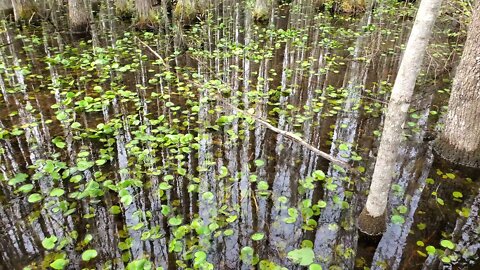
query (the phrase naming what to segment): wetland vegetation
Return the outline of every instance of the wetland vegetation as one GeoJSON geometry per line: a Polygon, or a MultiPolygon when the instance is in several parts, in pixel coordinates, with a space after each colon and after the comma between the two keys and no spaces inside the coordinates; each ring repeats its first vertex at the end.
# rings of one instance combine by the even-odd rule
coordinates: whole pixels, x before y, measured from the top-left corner
{"type": "MultiPolygon", "coordinates": [[[[32,4],[11,16],[5,9],[0,32],[0,269],[333,269],[479,269],[480,173],[475,162],[459,165],[446,160],[432,149],[446,124],[452,126],[448,105],[451,92],[463,87],[455,71],[480,81],[474,62],[459,61],[466,43],[468,28],[479,2],[464,0],[444,1],[432,32],[399,139],[382,235],[372,236],[360,232],[357,221],[367,199],[392,91],[420,1],[323,1],[315,0],[271,1],[257,0],[99,1],[92,4],[89,0],[49,1],[11,1],[32,4]]],[[[469,118],[480,112],[480,97],[466,94],[456,100],[470,100],[469,118]]],[[[478,126],[470,125],[471,130],[451,134],[460,142],[463,134],[480,134],[478,126]]],[[[463,55],[475,55],[479,49],[466,51],[463,55]]]]}

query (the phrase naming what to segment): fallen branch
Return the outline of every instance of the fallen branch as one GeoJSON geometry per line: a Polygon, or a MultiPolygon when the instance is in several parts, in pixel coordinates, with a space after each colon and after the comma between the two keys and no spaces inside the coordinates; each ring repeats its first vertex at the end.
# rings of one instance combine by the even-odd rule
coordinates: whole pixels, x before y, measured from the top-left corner
{"type": "MultiPolygon", "coordinates": [[[[234,110],[250,117],[256,121],[272,131],[277,133],[291,140],[300,144],[314,153],[323,158],[330,161],[335,164],[356,174],[359,172],[347,163],[332,156],[318,149],[305,141],[297,135],[291,132],[286,131],[275,127],[266,121],[237,107],[225,100],[222,96],[218,95],[221,100],[228,106],[234,110]]],[[[169,66],[157,52],[153,50],[150,46],[141,40],[137,37],[135,38],[161,61],[164,66],[168,68],[169,66]]],[[[204,87],[201,85],[193,81],[189,80],[189,82],[198,87],[204,87]]]]}
{"type": "Polygon", "coordinates": [[[257,122],[263,125],[267,128],[291,140],[300,144],[321,157],[328,160],[337,165],[349,170],[354,170],[349,164],[330,155],[320,150],[308,143],[297,135],[291,132],[286,131],[275,127],[269,123],[264,120],[237,107],[226,101],[222,97],[222,101],[228,106],[234,110],[241,113],[246,115],[252,118],[257,122]]]}

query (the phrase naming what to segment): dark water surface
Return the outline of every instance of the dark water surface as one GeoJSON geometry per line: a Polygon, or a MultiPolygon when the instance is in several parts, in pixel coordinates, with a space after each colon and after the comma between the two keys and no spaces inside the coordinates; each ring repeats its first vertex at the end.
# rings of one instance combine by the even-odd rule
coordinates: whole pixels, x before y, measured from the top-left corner
{"type": "Polygon", "coordinates": [[[305,261],[310,251],[314,252],[314,262],[328,269],[479,269],[479,171],[452,166],[434,156],[428,140],[446,104],[452,69],[461,51],[461,40],[451,32],[462,32],[444,16],[439,20],[405,130],[406,137],[397,166],[398,176],[391,190],[387,230],[382,237],[373,238],[360,234],[355,226],[356,218],[364,205],[379,143],[383,114],[412,21],[412,8],[404,7],[392,13],[376,14],[369,12],[357,18],[319,14],[307,4],[280,8],[266,25],[256,25],[240,5],[226,3],[218,7],[199,24],[183,30],[161,29],[159,33],[137,33],[113,19],[110,9],[101,10],[100,19],[93,27],[91,37],[75,37],[54,30],[47,24],[24,31],[4,23],[1,34],[0,63],[0,269],[46,269],[51,263],[68,260],[65,269],[123,269],[130,263],[129,269],[145,269],[133,263],[152,262],[151,268],[178,269],[307,269],[293,262],[291,250],[302,249],[305,261]],[[301,145],[286,138],[232,109],[228,104],[237,106],[283,130],[297,133],[310,144],[360,169],[361,175],[353,174],[321,158],[301,145]],[[161,61],[141,42],[147,44],[161,56],[161,61]],[[96,257],[89,260],[86,251],[96,250],[96,257]]]}

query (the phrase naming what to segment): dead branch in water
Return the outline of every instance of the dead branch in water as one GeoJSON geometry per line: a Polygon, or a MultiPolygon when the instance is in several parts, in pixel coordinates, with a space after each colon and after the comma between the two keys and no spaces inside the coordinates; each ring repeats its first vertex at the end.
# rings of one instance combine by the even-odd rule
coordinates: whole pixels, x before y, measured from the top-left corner
{"type": "MultiPolygon", "coordinates": [[[[222,102],[234,110],[250,117],[270,130],[283,136],[291,140],[300,144],[314,153],[323,158],[330,161],[335,164],[356,174],[359,172],[347,163],[332,156],[320,150],[308,143],[296,134],[275,127],[266,121],[237,107],[225,100],[222,96],[218,95],[222,102]]],[[[160,60],[165,67],[169,68],[169,66],[160,55],[147,44],[141,40],[137,36],[136,39],[160,60]]],[[[188,80],[189,82],[198,87],[204,87],[198,83],[188,80]]]]}
{"type": "Polygon", "coordinates": [[[281,135],[291,140],[300,144],[316,154],[321,157],[328,160],[337,165],[349,170],[353,170],[351,166],[347,163],[332,156],[322,151],[308,143],[297,135],[291,132],[286,131],[275,127],[266,121],[237,107],[226,101],[222,97],[222,100],[226,105],[235,110],[241,113],[250,117],[256,121],[272,131],[281,135]]]}

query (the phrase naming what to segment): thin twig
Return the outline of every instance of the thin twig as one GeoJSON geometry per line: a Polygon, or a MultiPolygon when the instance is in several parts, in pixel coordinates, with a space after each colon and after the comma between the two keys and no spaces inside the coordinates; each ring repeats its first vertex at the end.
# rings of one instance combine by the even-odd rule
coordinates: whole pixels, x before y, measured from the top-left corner
{"type": "Polygon", "coordinates": [[[144,46],[152,53],[153,53],[155,57],[156,57],[160,60],[162,65],[167,68],[171,68],[170,67],[164,60],[162,56],[161,56],[147,44],[136,36],[135,37],[136,41],[137,40],[144,46]]]}
{"type": "Polygon", "coordinates": [[[234,110],[235,110],[252,118],[257,122],[263,125],[267,128],[277,133],[298,143],[320,156],[348,170],[352,170],[352,168],[349,164],[330,155],[318,149],[305,141],[297,135],[291,132],[286,131],[275,127],[269,123],[262,119],[241,109],[222,99],[225,104],[234,110]]]}

